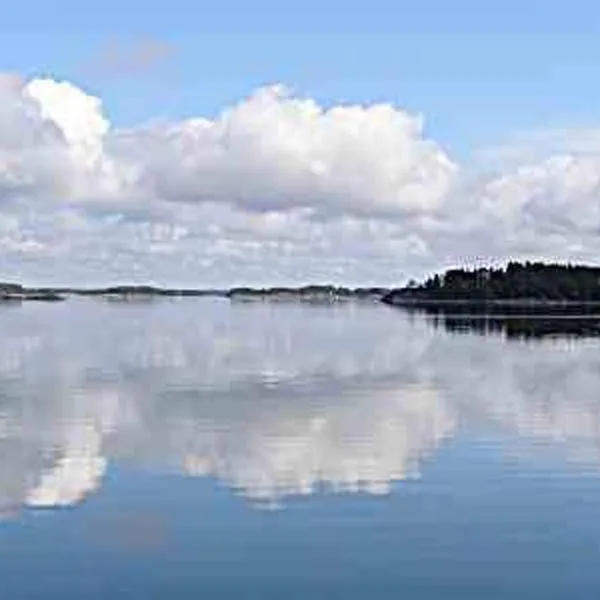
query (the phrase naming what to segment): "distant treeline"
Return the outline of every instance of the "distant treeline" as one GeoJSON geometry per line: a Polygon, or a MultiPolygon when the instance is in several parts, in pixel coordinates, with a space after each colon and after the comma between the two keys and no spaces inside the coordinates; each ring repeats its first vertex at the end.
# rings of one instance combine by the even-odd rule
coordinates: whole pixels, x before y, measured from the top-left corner
{"type": "Polygon", "coordinates": [[[350,288],[331,285],[307,285],[300,287],[281,287],[259,288],[242,287],[232,288],[227,294],[228,298],[237,299],[250,300],[254,299],[291,300],[339,300],[347,298],[375,298],[379,299],[390,291],[389,289],[377,287],[357,288],[350,288]]]}
{"type": "Polygon", "coordinates": [[[434,275],[421,284],[412,282],[406,287],[392,293],[398,298],[433,300],[498,300],[498,299],[594,302],[600,301],[600,267],[564,264],[549,264],[538,262],[511,262],[502,268],[451,269],[440,275],[434,275]]]}

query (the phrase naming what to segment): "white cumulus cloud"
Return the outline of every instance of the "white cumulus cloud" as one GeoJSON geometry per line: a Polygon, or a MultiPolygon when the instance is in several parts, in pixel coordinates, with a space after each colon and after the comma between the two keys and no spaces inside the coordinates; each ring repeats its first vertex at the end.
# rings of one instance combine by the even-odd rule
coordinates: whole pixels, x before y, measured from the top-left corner
{"type": "Polygon", "coordinates": [[[211,119],[201,117],[168,123],[156,123],[121,129],[111,126],[100,100],[69,82],[4,75],[0,77],[0,272],[4,277],[42,283],[105,283],[116,280],[155,281],[166,284],[201,285],[265,284],[316,281],[395,284],[448,263],[466,262],[478,257],[496,262],[511,257],[593,260],[598,253],[600,158],[600,145],[591,142],[595,135],[577,135],[582,146],[566,135],[554,140],[549,157],[536,152],[502,151],[512,160],[486,171],[481,165],[458,165],[441,146],[425,135],[423,118],[389,104],[321,106],[278,85],[260,89],[211,119]]]}

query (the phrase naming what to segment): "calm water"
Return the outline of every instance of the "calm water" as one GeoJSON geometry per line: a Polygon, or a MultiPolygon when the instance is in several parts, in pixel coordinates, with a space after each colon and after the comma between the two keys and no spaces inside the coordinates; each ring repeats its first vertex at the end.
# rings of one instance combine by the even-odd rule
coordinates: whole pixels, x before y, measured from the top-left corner
{"type": "Polygon", "coordinates": [[[193,598],[313,599],[352,598],[600,598],[600,339],[576,321],[505,321],[411,315],[382,306],[234,305],[225,300],[188,300],[127,305],[77,299],[60,305],[6,306],[0,310],[0,599],[193,598]]]}

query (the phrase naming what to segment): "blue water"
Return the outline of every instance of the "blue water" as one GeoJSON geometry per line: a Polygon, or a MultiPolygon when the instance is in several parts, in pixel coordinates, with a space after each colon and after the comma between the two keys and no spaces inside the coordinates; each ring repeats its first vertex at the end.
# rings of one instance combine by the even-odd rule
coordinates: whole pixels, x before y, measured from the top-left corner
{"type": "Polygon", "coordinates": [[[0,599],[145,598],[599,598],[600,591],[600,340],[589,336],[553,335],[523,339],[492,331],[445,328],[441,322],[375,305],[305,306],[301,305],[231,304],[226,300],[183,300],[129,305],[77,299],[58,305],[10,306],[0,312],[0,599]]]}

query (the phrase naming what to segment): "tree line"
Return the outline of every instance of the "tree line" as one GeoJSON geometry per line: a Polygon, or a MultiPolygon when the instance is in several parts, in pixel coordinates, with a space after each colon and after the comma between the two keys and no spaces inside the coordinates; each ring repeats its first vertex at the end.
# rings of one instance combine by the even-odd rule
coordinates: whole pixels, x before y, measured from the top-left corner
{"type": "Polygon", "coordinates": [[[581,302],[600,301],[600,267],[568,264],[550,264],[538,262],[510,262],[503,268],[451,269],[440,275],[436,274],[420,284],[411,281],[401,294],[416,298],[448,300],[529,299],[533,300],[576,301],[581,302]]]}

